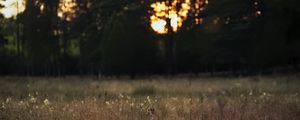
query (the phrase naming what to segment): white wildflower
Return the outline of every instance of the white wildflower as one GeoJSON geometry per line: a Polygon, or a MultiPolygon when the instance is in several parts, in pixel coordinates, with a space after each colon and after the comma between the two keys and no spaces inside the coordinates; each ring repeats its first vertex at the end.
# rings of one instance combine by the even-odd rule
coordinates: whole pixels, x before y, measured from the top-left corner
{"type": "Polygon", "coordinates": [[[32,103],[36,103],[37,102],[37,98],[31,97],[30,102],[32,103]]]}
{"type": "Polygon", "coordinates": [[[131,98],[130,96],[126,96],[129,101],[131,98]]]}
{"type": "Polygon", "coordinates": [[[133,107],[134,105],[134,103],[131,103],[130,106],[133,107]]]}
{"type": "Polygon", "coordinates": [[[49,104],[50,106],[50,101],[47,99],[44,100],[44,105],[48,106],[49,104]]]}
{"type": "Polygon", "coordinates": [[[24,105],[24,102],[21,100],[18,104],[19,106],[24,105]]]}
{"type": "Polygon", "coordinates": [[[108,105],[110,105],[109,101],[104,102],[108,105]]]}
{"type": "Polygon", "coordinates": [[[253,92],[251,90],[249,93],[249,96],[252,96],[253,94],[253,92]]]}
{"type": "Polygon", "coordinates": [[[120,92],[119,96],[120,98],[124,98],[124,97],[120,92]]]}
{"type": "Polygon", "coordinates": [[[147,96],[147,99],[150,104],[151,102],[151,100],[149,96],[147,96]]]}
{"type": "Polygon", "coordinates": [[[263,96],[266,96],[268,94],[265,92],[263,92],[263,96]]]}
{"type": "Polygon", "coordinates": [[[10,97],[6,99],[6,103],[8,103],[12,100],[11,99],[10,97]]]}
{"type": "Polygon", "coordinates": [[[5,109],[5,106],[3,102],[2,104],[2,108],[5,109]]]}

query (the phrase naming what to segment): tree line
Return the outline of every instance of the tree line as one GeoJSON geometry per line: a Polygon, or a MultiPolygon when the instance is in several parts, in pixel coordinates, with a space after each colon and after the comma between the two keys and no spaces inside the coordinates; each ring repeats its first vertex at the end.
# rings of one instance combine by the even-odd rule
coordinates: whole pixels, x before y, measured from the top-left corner
{"type": "MultiPolygon", "coordinates": [[[[63,13],[64,17],[58,16],[59,8],[59,0],[26,0],[26,9],[15,18],[8,18],[0,17],[0,74],[5,75],[43,75],[47,76],[78,75],[141,75],[164,74],[166,65],[164,36],[156,34],[150,27],[149,22],[149,15],[150,5],[155,0],[75,0],[77,7],[75,13],[63,13]]],[[[187,20],[184,24],[184,29],[180,30],[173,36],[174,44],[174,57],[176,73],[193,73],[227,71],[235,73],[251,73],[276,68],[290,68],[294,70],[298,70],[300,61],[300,26],[298,21],[300,21],[300,10],[297,6],[298,0],[259,0],[255,1],[251,0],[220,0],[216,1],[209,1],[202,17],[204,22],[200,25],[194,25],[187,20]]]]}

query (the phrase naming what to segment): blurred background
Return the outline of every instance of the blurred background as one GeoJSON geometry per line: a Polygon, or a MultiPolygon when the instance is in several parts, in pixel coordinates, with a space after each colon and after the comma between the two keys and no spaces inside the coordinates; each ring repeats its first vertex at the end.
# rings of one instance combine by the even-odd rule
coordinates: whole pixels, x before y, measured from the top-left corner
{"type": "Polygon", "coordinates": [[[75,75],[93,75],[98,76],[117,75],[129,75],[133,77],[137,75],[200,73],[217,74],[249,75],[253,74],[288,73],[299,71],[300,57],[300,15],[299,0],[179,0],[106,0],[0,0],[0,75],[56,76],[75,75]]]}

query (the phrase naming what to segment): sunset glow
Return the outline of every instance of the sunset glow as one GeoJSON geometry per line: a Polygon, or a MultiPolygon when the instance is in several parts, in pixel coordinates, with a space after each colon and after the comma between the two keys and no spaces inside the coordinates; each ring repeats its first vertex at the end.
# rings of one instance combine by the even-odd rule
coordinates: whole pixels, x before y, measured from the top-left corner
{"type": "Polygon", "coordinates": [[[172,31],[176,32],[182,26],[183,22],[187,17],[188,16],[188,12],[190,9],[190,0],[185,0],[185,2],[181,3],[179,1],[175,0],[171,3],[165,2],[156,2],[152,4],[151,3],[151,8],[153,8],[153,15],[150,16],[151,28],[156,32],[160,34],[165,34],[168,32],[167,23],[168,23],[167,21],[169,20],[172,31]],[[180,9],[178,11],[178,5],[180,5],[180,9]]]}
{"type": "Polygon", "coordinates": [[[25,0],[7,0],[5,1],[0,1],[0,3],[3,7],[4,5],[4,7],[0,9],[0,13],[4,15],[3,16],[6,18],[9,18],[17,16],[18,14],[23,12],[25,9],[25,0]]]}
{"type": "Polygon", "coordinates": [[[152,29],[158,33],[160,34],[164,34],[167,33],[167,29],[166,26],[167,22],[166,19],[168,15],[167,13],[168,11],[168,7],[167,7],[165,2],[156,2],[158,3],[153,3],[151,6],[153,9],[155,13],[155,14],[150,17],[151,25],[152,29]]]}
{"type": "MultiPolygon", "coordinates": [[[[0,4],[5,7],[0,9],[0,13],[6,18],[9,18],[17,16],[20,13],[24,12],[24,11],[26,7],[26,0],[8,0],[4,1],[0,1],[0,4]]],[[[73,0],[61,0],[59,4],[59,6],[57,15],[61,18],[66,20],[69,21],[76,16],[75,15],[77,5],[75,1],[73,0]]],[[[39,7],[42,12],[45,10],[45,5],[41,3],[39,7]]],[[[38,2],[37,0],[36,2],[38,2]]]]}
{"type": "Polygon", "coordinates": [[[75,13],[77,8],[77,4],[75,0],[61,0],[59,4],[59,7],[57,15],[62,19],[64,19],[68,21],[71,21],[76,15],[75,13]]]}
{"type": "Polygon", "coordinates": [[[167,34],[169,30],[168,29],[167,25],[169,24],[169,25],[172,29],[173,32],[177,32],[182,26],[184,21],[189,17],[187,16],[193,16],[193,18],[195,22],[195,24],[201,24],[203,23],[203,19],[200,15],[205,9],[204,10],[204,5],[208,4],[208,0],[196,0],[192,4],[190,0],[175,0],[172,2],[168,1],[156,2],[150,5],[153,10],[150,17],[151,28],[156,32],[159,34],[167,34]]]}

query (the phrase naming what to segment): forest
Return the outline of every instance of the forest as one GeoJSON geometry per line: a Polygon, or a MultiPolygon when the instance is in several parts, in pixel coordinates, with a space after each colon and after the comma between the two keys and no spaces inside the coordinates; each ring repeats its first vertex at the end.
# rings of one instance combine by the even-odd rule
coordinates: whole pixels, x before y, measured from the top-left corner
{"type": "Polygon", "coordinates": [[[300,62],[300,15],[299,0],[185,0],[177,0],[166,2],[151,0],[5,0],[0,2],[0,54],[0,75],[56,76],[73,75],[142,75],[165,74],[168,69],[172,69],[172,73],[176,74],[189,73],[207,73],[228,72],[234,74],[249,74],[298,71],[300,62]],[[172,26],[174,22],[169,13],[170,21],[165,22],[160,18],[153,16],[157,10],[162,12],[163,8],[158,7],[166,3],[168,7],[183,16],[175,18],[177,27],[172,26]],[[177,5],[183,1],[188,5],[177,5]],[[171,46],[165,41],[171,41],[171,46]],[[158,24],[164,26],[154,26],[158,24]]]}

